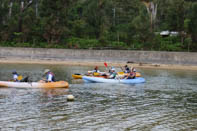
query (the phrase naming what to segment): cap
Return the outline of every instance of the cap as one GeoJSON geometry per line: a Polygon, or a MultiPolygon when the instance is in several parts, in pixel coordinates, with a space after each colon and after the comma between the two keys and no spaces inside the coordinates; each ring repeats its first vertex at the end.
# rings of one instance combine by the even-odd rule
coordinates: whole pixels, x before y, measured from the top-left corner
{"type": "Polygon", "coordinates": [[[14,70],[13,69],[12,74],[17,74],[16,70],[14,70]]]}

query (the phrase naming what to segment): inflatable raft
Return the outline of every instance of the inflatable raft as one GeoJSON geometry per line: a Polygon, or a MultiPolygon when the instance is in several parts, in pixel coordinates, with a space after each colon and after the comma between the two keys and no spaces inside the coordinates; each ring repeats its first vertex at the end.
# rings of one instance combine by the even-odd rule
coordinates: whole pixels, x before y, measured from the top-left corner
{"type": "Polygon", "coordinates": [[[145,79],[141,77],[137,77],[134,79],[109,79],[97,77],[86,76],[82,76],[82,79],[86,82],[102,83],[118,83],[129,84],[133,84],[144,83],[145,81],[145,79]]]}
{"type": "Polygon", "coordinates": [[[51,82],[47,83],[35,82],[14,82],[4,81],[0,81],[0,87],[8,87],[23,88],[68,88],[69,86],[68,82],[64,81],[51,82]]]}

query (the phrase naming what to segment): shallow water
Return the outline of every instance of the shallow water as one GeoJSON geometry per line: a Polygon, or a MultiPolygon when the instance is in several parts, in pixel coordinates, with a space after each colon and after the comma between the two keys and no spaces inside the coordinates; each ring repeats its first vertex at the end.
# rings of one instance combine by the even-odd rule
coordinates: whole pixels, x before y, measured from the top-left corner
{"type": "Polygon", "coordinates": [[[0,88],[0,131],[11,131],[15,130],[22,131],[30,130],[35,131],[50,131],[65,130],[69,131],[78,130],[100,130],[104,131],[117,130],[156,131],[193,130],[197,130],[197,71],[171,70],[147,69],[137,69],[143,76],[146,80],[146,83],[133,85],[118,84],[108,84],[88,83],[76,82],[71,79],[71,74],[76,73],[86,73],[87,70],[91,70],[93,67],[50,65],[28,65],[0,64],[0,80],[8,80],[12,78],[11,74],[12,70],[16,70],[25,76],[29,76],[31,81],[36,81],[42,78],[42,73],[45,68],[50,68],[55,73],[58,80],[68,80],[70,84],[70,89],[27,89],[5,88],[0,88]],[[67,102],[66,98],[68,94],[73,94],[76,99],[72,102],[67,102]]]}

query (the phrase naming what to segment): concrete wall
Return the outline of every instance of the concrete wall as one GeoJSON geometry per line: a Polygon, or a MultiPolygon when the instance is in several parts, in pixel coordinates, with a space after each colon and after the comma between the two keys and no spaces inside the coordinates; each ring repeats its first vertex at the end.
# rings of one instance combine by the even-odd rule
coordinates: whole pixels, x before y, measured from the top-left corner
{"type": "Polygon", "coordinates": [[[146,51],[137,51],[117,50],[83,50],[63,49],[52,49],[32,48],[14,48],[0,47],[0,58],[3,59],[11,59],[15,58],[19,59],[21,58],[27,60],[35,60],[33,59],[42,60],[59,60],[64,61],[68,60],[79,61],[98,61],[119,62],[124,62],[131,61],[137,63],[150,63],[167,64],[171,64],[192,65],[197,65],[197,53],[177,52],[166,52],[146,51]]]}

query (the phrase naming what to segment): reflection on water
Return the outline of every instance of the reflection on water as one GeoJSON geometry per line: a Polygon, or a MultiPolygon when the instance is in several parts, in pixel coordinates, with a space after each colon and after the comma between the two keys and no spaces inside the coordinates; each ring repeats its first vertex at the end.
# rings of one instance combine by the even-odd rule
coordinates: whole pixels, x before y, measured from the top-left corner
{"type": "Polygon", "coordinates": [[[27,130],[37,130],[41,131],[54,130],[117,130],[159,131],[184,130],[197,130],[197,71],[169,70],[147,69],[138,69],[146,80],[147,82],[143,84],[132,85],[118,84],[120,85],[112,84],[84,83],[80,82],[75,83],[71,78],[71,74],[76,73],[86,73],[87,70],[91,70],[91,67],[68,66],[26,65],[0,64],[0,80],[7,80],[11,78],[11,70],[15,69],[21,74],[31,76],[31,81],[36,81],[40,79],[42,75],[42,71],[46,68],[50,68],[56,75],[57,79],[66,80],[70,81],[70,89],[26,89],[4,88],[0,88],[0,131],[27,130]],[[76,99],[74,102],[67,102],[66,98],[68,94],[73,94],[76,99]]]}

